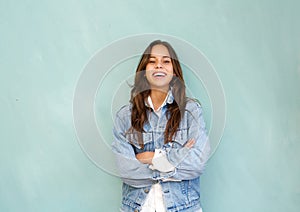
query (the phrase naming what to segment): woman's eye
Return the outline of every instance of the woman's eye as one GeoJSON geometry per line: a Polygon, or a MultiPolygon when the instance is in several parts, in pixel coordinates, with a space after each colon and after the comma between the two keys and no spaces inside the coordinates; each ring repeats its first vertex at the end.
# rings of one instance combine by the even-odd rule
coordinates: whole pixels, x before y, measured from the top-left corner
{"type": "Polygon", "coordinates": [[[172,61],[167,60],[164,61],[165,64],[168,64],[172,61]]]}
{"type": "Polygon", "coordinates": [[[151,64],[154,64],[156,62],[153,60],[149,60],[150,65],[151,64]]]}

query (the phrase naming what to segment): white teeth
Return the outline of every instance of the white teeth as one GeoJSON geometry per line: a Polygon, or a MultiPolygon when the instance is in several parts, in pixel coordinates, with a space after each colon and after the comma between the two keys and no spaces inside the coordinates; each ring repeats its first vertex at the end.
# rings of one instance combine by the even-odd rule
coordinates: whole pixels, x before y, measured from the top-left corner
{"type": "Polygon", "coordinates": [[[161,72],[157,72],[153,74],[156,78],[158,75],[158,77],[162,76],[166,76],[166,74],[161,72]]]}

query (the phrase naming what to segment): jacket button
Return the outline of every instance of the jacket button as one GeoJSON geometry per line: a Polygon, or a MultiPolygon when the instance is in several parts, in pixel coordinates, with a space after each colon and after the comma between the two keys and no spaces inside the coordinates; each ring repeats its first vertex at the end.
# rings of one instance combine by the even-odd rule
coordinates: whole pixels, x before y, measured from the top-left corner
{"type": "Polygon", "coordinates": [[[144,190],[145,193],[149,193],[149,189],[147,188],[145,189],[144,190]]]}

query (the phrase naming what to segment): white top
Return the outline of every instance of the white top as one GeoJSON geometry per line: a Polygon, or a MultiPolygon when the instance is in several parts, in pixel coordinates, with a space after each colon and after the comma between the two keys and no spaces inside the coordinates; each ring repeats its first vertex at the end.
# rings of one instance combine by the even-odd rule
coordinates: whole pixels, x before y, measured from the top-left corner
{"type": "MultiPolygon", "coordinates": [[[[152,185],[152,186],[148,194],[144,204],[142,208],[141,212],[166,212],[164,204],[162,189],[161,185],[159,183],[152,185]]],[[[153,158],[152,161],[152,165],[149,166],[149,168],[158,170],[162,172],[169,172],[174,170],[175,168],[168,160],[166,156],[166,152],[160,149],[155,149],[155,153],[153,158]]],[[[170,90],[169,92],[161,106],[156,110],[155,111],[154,106],[151,98],[149,94],[147,101],[149,105],[153,110],[160,118],[162,110],[163,105],[164,107],[168,102],[167,101],[170,94],[170,90]]]]}
{"type": "MultiPolygon", "coordinates": [[[[174,170],[176,168],[168,161],[165,150],[160,149],[155,149],[155,153],[153,158],[152,161],[152,165],[148,166],[153,170],[157,170],[161,172],[170,172],[174,170]]],[[[160,117],[161,117],[162,109],[162,107],[166,105],[168,103],[172,103],[173,101],[173,99],[168,97],[173,94],[169,91],[165,99],[160,107],[159,106],[157,110],[154,109],[154,106],[151,98],[149,94],[147,101],[148,105],[148,106],[152,108],[155,113],[160,117]]]]}
{"type": "MultiPolygon", "coordinates": [[[[141,212],[166,212],[164,204],[163,194],[161,184],[157,183],[153,185],[152,186],[147,196],[144,204],[143,204],[141,212]]],[[[150,169],[157,170],[161,172],[169,172],[174,170],[176,168],[168,161],[165,150],[160,149],[155,149],[155,153],[153,158],[152,161],[152,165],[149,166],[150,169]]],[[[151,98],[149,94],[146,104],[153,109],[154,112],[160,117],[161,117],[162,107],[166,105],[168,103],[172,103],[173,99],[168,97],[173,94],[169,90],[168,94],[165,99],[161,106],[156,110],[155,111],[154,106],[151,98]]],[[[181,181],[171,178],[169,178],[164,181],[181,181]]],[[[203,212],[201,208],[200,210],[196,212],[203,212]]]]}

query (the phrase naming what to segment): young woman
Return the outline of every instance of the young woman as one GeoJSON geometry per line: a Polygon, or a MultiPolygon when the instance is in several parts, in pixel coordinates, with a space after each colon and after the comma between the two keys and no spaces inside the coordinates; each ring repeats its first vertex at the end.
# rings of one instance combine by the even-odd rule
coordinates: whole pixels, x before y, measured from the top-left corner
{"type": "Polygon", "coordinates": [[[131,94],[130,104],[122,107],[116,114],[113,132],[115,139],[112,146],[116,159],[119,175],[123,182],[121,212],[202,212],[200,201],[200,176],[204,169],[205,164],[209,156],[210,149],[201,107],[197,101],[186,97],[184,80],[181,67],[174,49],[167,42],[156,40],[147,47],[141,58],[136,71],[135,79],[131,94]]]}

